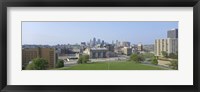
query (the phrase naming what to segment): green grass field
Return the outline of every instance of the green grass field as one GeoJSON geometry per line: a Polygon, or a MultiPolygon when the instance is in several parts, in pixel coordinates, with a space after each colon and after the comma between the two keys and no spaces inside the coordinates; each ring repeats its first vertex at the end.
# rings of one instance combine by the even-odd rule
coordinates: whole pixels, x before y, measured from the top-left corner
{"type": "Polygon", "coordinates": [[[81,64],[79,64],[74,66],[68,67],[58,68],[55,70],[166,70],[161,68],[160,67],[152,66],[145,65],[131,62],[108,62],[110,63],[106,62],[94,62],[96,63],[81,64]]]}

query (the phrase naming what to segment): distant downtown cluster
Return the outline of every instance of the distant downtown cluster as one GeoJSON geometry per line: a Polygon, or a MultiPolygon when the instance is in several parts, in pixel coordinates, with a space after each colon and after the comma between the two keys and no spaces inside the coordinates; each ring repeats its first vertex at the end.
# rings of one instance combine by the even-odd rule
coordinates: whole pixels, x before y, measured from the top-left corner
{"type": "Polygon", "coordinates": [[[167,37],[165,38],[155,39],[155,43],[149,44],[145,44],[139,43],[135,44],[131,44],[131,42],[126,41],[122,41],[116,40],[111,43],[106,42],[103,40],[95,38],[95,37],[91,39],[87,42],[82,42],[79,44],[67,44],[47,45],[33,45],[27,44],[22,46],[22,69],[23,69],[29,64],[32,62],[31,60],[38,57],[46,59],[48,62],[48,68],[50,69],[55,68],[55,65],[58,59],[64,60],[65,62],[72,61],[77,61],[78,58],[82,55],[89,55],[89,57],[94,63],[96,59],[101,60],[105,60],[103,59],[110,60],[126,60],[131,57],[130,56],[131,54],[136,53],[151,53],[155,55],[156,56],[162,56],[163,51],[167,52],[167,54],[174,53],[178,53],[178,30],[179,29],[176,28],[169,30],[167,32],[167,37]]]}

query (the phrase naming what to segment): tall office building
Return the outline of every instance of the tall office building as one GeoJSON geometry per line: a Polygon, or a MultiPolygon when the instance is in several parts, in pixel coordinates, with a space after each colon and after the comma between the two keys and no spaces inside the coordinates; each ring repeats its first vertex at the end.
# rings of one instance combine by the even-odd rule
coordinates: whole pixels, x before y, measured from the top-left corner
{"type": "Polygon", "coordinates": [[[105,43],[103,39],[101,45],[104,45],[105,43]]]}
{"type": "Polygon", "coordinates": [[[114,45],[114,40],[112,40],[112,45],[114,45]]]}
{"type": "Polygon", "coordinates": [[[167,38],[178,38],[178,29],[172,29],[168,31],[167,34],[167,38]]]}
{"type": "Polygon", "coordinates": [[[27,64],[29,64],[30,61],[35,58],[42,58],[47,60],[48,62],[48,68],[54,68],[55,64],[57,60],[56,52],[54,48],[24,48],[26,49],[22,49],[22,64],[24,68],[27,64]]]}
{"type": "Polygon", "coordinates": [[[115,44],[117,48],[119,45],[119,41],[117,39],[115,44]]]}
{"type": "Polygon", "coordinates": [[[97,45],[96,44],[96,38],[93,38],[93,46],[97,45]]]}
{"type": "Polygon", "coordinates": [[[99,40],[98,38],[97,44],[100,44],[101,42],[100,38],[99,40]]]}
{"type": "Polygon", "coordinates": [[[154,48],[155,52],[155,55],[158,56],[162,56],[162,51],[164,51],[168,53],[168,54],[173,53],[179,52],[178,51],[178,39],[176,38],[169,38],[165,39],[156,39],[155,42],[155,46],[154,44],[155,50],[154,48]]]}

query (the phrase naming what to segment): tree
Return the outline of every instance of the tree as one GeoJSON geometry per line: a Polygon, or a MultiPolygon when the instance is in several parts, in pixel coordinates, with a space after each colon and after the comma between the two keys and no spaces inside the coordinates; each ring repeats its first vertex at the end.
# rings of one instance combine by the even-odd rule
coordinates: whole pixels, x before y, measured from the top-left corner
{"type": "Polygon", "coordinates": [[[145,57],[141,54],[137,55],[139,56],[139,61],[144,61],[145,59],[145,57]]]}
{"type": "Polygon", "coordinates": [[[165,51],[160,52],[162,53],[162,57],[163,56],[166,58],[168,58],[168,53],[165,51]]]}
{"type": "Polygon", "coordinates": [[[31,63],[27,65],[26,69],[29,70],[46,70],[48,68],[48,64],[47,60],[46,60],[42,58],[37,58],[33,59],[31,63]]]}
{"type": "Polygon", "coordinates": [[[138,61],[138,57],[137,54],[132,54],[130,57],[130,61],[136,61],[137,62],[138,61]]]}
{"type": "Polygon", "coordinates": [[[156,57],[153,57],[151,63],[155,65],[158,65],[158,61],[156,57]]]}
{"type": "Polygon", "coordinates": [[[89,55],[81,55],[78,60],[78,64],[80,64],[87,63],[89,60],[89,55]]]}
{"type": "Polygon", "coordinates": [[[145,52],[147,53],[141,54],[146,58],[153,58],[155,56],[153,55],[155,54],[151,53],[145,52]]]}
{"type": "Polygon", "coordinates": [[[81,56],[79,56],[78,61],[77,63],[80,64],[82,64],[83,57],[81,56]]]}
{"type": "Polygon", "coordinates": [[[169,56],[169,58],[176,59],[178,59],[178,54],[170,53],[169,56]]]}
{"type": "Polygon", "coordinates": [[[59,59],[56,63],[56,68],[64,67],[64,61],[59,59]]]}
{"type": "Polygon", "coordinates": [[[141,63],[139,62],[144,61],[144,58],[142,54],[132,54],[130,57],[130,61],[134,61],[136,63],[141,63]]]}
{"type": "Polygon", "coordinates": [[[178,61],[176,60],[172,60],[171,62],[170,60],[170,65],[172,68],[173,69],[177,70],[178,68],[178,61]]]}
{"type": "Polygon", "coordinates": [[[89,60],[89,55],[83,55],[82,58],[83,56],[82,61],[83,63],[87,63],[89,60]]]}

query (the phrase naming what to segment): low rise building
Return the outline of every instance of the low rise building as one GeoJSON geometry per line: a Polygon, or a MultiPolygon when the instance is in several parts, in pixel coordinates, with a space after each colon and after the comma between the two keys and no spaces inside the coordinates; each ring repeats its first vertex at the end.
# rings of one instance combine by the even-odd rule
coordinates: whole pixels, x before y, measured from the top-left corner
{"type": "Polygon", "coordinates": [[[137,47],[138,52],[139,51],[143,51],[143,46],[140,42],[137,47]]]}
{"type": "Polygon", "coordinates": [[[106,58],[107,57],[106,54],[108,51],[108,49],[106,48],[86,48],[88,49],[84,49],[86,50],[82,53],[87,54],[91,57],[89,58],[106,58]]]}
{"type": "Polygon", "coordinates": [[[106,44],[108,45],[103,46],[109,50],[107,51],[114,52],[114,45],[110,44],[106,44]]]}
{"type": "Polygon", "coordinates": [[[132,53],[132,48],[128,47],[124,47],[123,49],[122,47],[123,54],[127,55],[131,55],[132,53]]]}
{"type": "Polygon", "coordinates": [[[121,46],[126,47],[130,47],[130,44],[132,43],[128,42],[125,41],[121,43],[121,46]]]}

